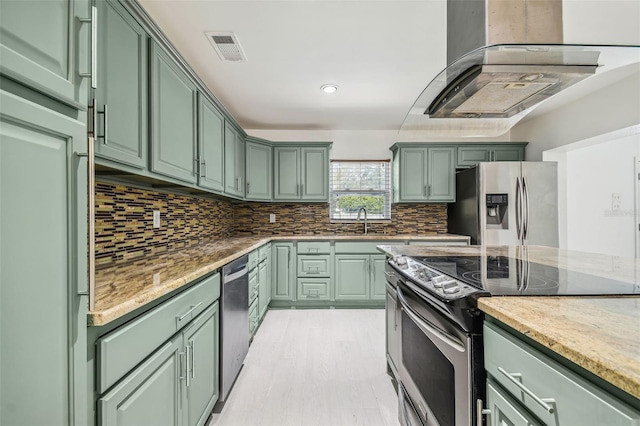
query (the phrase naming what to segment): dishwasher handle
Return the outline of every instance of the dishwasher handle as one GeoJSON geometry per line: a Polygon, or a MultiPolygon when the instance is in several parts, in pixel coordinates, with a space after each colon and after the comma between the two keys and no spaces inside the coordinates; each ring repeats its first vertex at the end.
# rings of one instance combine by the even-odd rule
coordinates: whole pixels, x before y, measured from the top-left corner
{"type": "Polygon", "coordinates": [[[247,265],[245,264],[241,269],[235,272],[230,273],[226,275],[223,275],[222,282],[224,284],[234,281],[248,274],[249,269],[247,265]]]}

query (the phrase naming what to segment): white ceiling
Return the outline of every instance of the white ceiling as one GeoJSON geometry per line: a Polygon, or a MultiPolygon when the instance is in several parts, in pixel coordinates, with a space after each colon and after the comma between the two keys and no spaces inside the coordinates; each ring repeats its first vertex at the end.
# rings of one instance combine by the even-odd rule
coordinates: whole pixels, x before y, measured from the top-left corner
{"type": "Polygon", "coordinates": [[[411,106],[429,82],[444,68],[446,60],[446,0],[314,0],[260,1],[172,0],[138,0],[208,87],[244,129],[347,130],[398,130],[411,106]],[[247,57],[248,62],[222,62],[205,35],[209,31],[231,31],[236,34],[247,57]],[[338,84],[338,91],[331,95],[320,92],[320,86],[326,83],[338,84]]]}

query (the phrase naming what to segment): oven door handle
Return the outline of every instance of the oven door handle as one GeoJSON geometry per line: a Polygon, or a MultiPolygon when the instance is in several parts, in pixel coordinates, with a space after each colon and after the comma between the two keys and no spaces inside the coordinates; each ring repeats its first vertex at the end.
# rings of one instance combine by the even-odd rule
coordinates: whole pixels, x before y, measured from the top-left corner
{"type": "Polygon", "coordinates": [[[465,350],[465,345],[457,339],[445,333],[438,328],[419,316],[409,305],[400,287],[397,287],[397,294],[402,306],[407,314],[423,332],[436,337],[458,351],[463,353],[465,350]]]}

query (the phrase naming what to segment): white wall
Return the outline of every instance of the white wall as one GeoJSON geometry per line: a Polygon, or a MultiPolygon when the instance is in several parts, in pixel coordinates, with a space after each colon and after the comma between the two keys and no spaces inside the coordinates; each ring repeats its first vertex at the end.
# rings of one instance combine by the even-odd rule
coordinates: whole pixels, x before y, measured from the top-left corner
{"type": "Polygon", "coordinates": [[[636,0],[563,0],[563,29],[564,43],[571,44],[607,44],[640,45],[640,1],[636,0]]]}
{"type": "Polygon", "coordinates": [[[544,153],[544,159],[548,161],[559,161],[560,235],[560,246],[567,249],[602,253],[613,255],[635,257],[637,229],[637,220],[634,213],[636,204],[635,190],[636,176],[635,160],[640,160],[640,126],[631,128],[561,147],[544,153]],[[612,197],[614,193],[621,195],[621,204],[618,210],[612,210],[612,197]]]}

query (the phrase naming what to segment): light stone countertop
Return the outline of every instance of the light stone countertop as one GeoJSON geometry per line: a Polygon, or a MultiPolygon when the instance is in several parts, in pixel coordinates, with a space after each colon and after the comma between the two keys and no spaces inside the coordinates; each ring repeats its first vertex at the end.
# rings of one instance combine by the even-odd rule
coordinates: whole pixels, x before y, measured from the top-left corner
{"type": "MultiPolygon", "coordinates": [[[[478,299],[478,305],[481,310],[569,360],[635,397],[640,399],[640,299],[640,295],[622,297],[552,296],[541,297],[525,296],[484,297],[478,299]]],[[[430,256],[473,255],[491,255],[510,256],[561,268],[632,283],[640,284],[640,261],[635,259],[537,246],[479,246],[457,247],[431,247],[388,245],[377,248],[389,255],[430,256]]]]}
{"type": "Polygon", "coordinates": [[[153,301],[209,273],[271,241],[325,241],[329,240],[358,241],[380,241],[423,240],[448,242],[469,241],[469,237],[449,234],[423,234],[419,235],[277,235],[237,237],[195,245],[161,254],[97,267],[95,277],[95,308],[88,313],[88,324],[94,326],[104,325],[153,301]]]}

